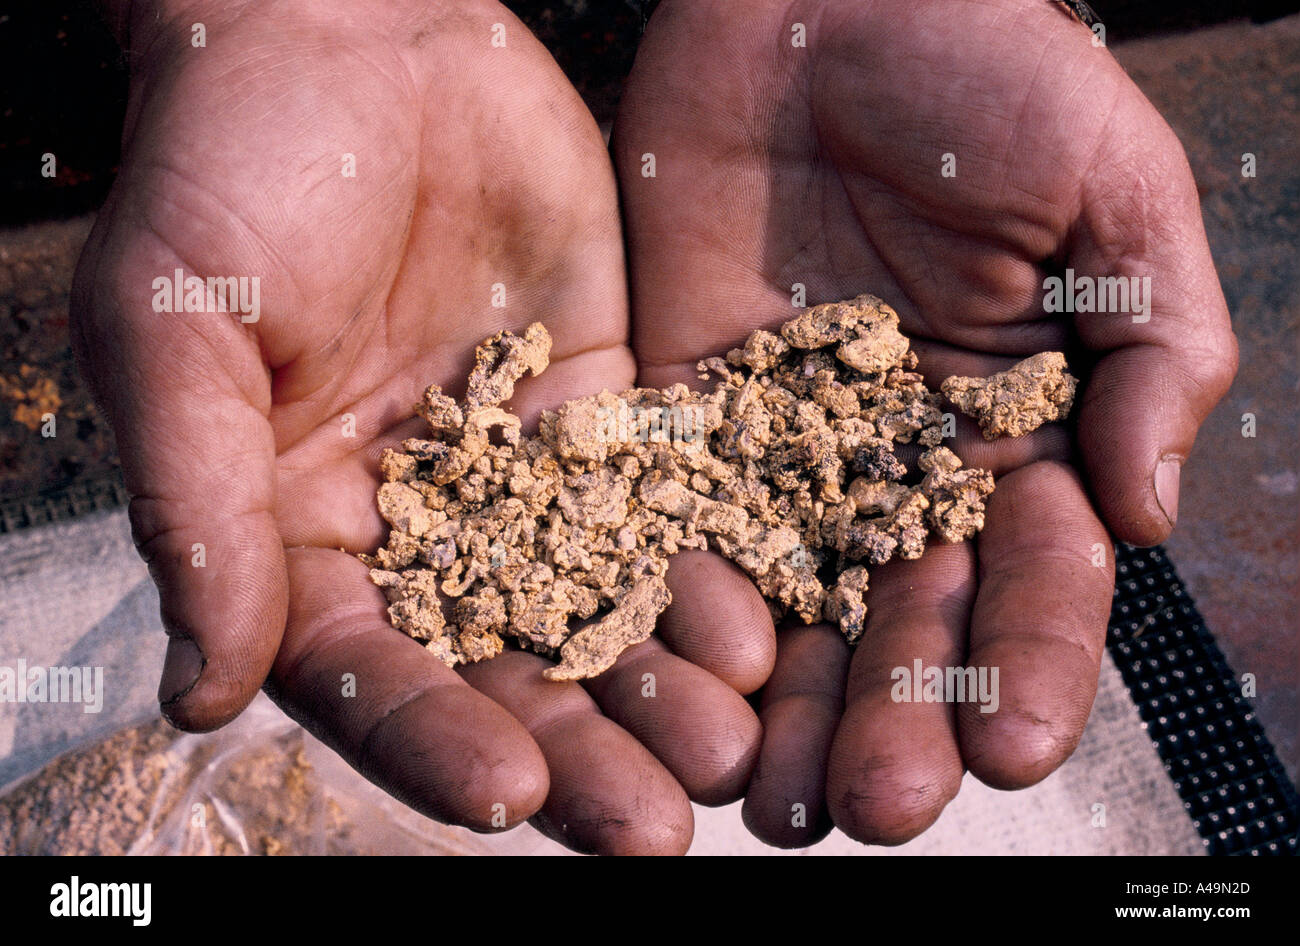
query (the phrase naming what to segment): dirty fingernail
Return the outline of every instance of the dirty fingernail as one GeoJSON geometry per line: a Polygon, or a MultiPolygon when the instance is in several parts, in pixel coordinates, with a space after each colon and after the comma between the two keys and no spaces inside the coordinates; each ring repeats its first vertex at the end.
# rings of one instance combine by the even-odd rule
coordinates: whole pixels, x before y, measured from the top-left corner
{"type": "Polygon", "coordinates": [[[1181,462],[1181,458],[1176,456],[1165,456],[1157,467],[1154,478],[1156,498],[1171,527],[1176,523],[1178,510],[1181,462]]]}
{"type": "Polygon", "coordinates": [[[205,661],[201,652],[193,640],[186,638],[171,638],[168,644],[158,694],[160,703],[165,705],[173,702],[185,694],[196,684],[203,669],[205,661]]]}

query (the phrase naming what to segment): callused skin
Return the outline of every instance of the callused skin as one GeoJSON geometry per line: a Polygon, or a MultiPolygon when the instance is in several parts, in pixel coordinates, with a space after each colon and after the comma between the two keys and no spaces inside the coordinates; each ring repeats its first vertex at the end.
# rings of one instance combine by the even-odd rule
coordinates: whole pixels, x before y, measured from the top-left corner
{"type": "MultiPolygon", "coordinates": [[[[990,469],[1000,478],[977,543],[933,548],[924,558],[873,570],[867,631],[852,659],[830,627],[782,631],[776,667],[762,695],[763,749],[744,804],[746,824],[773,845],[805,846],[836,825],[861,842],[900,843],[928,828],[955,794],[966,770],[999,789],[1031,785],[1055,769],[1075,748],[1094,698],[1112,587],[1111,536],[1141,545],[1162,541],[1176,520],[1179,472],[1203,420],[1236,372],[1236,346],[1202,226],[1194,183],[1176,137],[1107,52],[1054,4],[1015,0],[954,4],[908,0],[665,0],[652,17],[621,104],[613,136],[631,265],[633,340],[642,385],[690,381],[694,361],[786,319],[791,306],[873,292],[896,307],[932,387],[949,375],[987,377],[1028,355],[1078,342],[1097,361],[1077,404],[1077,442],[1055,423],[1017,440],[985,444],[974,425],[959,417],[954,449],[969,466],[990,469]],[[1150,315],[1045,313],[1043,281],[1052,268],[1069,265],[1081,274],[1151,278],[1150,315]],[[921,658],[925,666],[999,667],[1000,709],[983,715],[972,704],[896,703],[891,673],[921,658]]],[[[773,632],[743,583],[724,595],[695,587],[681,608],[706,610],[738,649],[773,632]]]]}

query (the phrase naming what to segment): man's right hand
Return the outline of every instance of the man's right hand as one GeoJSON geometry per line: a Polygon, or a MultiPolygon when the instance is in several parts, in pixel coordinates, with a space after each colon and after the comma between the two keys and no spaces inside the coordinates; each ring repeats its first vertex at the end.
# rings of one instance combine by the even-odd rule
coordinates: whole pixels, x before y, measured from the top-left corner
{"type": "Polygon", "coordinates": [[[230,4],[160,0],[130,5],[125,31],[132,72],[121,172],[83,253],[74,286],[74,342],[80,365],[118,437],[135,539],[158,586],[169,645],[159,695],[165,715],[184,730],[213,730],[237,715],[263,684],[284,709],[376,783],[429,816],[486,831],[529,819],[574,849],[609,852],[680,852],[693,836],[689,796],[712,802],[739,797],[757,753],[758,719],[732,686],[656,643],[644,645],[591,687],[543,682],[541,657],[514,651],[458,675],[389,625],[384,599],[354,555],[380,546],[386,533],[375,503],[380,451],[421,430],[411,408],[431,381],[458,391],[479,340],[542,319],[554,339],[551,367],[512,402],[527,422],[565,398],[631,385],[635,368],[627,344],[627,304],[615,178],[595,123],[552,59],[519,22],[497,2],[302,2],[230,4]],[[231,312],[157,312],[155,279],[185,276],[254,278],[261,289],[256,322],[231,312]],[[644,673],[656,674],[658,700],[640,697],[644,673]]]}

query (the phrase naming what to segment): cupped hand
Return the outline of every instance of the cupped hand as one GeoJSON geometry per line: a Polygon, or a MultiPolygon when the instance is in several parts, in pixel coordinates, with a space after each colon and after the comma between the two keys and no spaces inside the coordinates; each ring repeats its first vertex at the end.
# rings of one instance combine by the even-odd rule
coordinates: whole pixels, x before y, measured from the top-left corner
{"type": "MultiPolygon", "coordinates": [[[[1225,391],[1235,371],[1236,347],[1203,230],[1194,183],[1177,138],[1104,48],[1057,4],[1039,0],[956,2],[865,0],[665,0],[649,23],[613,132],[631,268],[633,339],[640,383],[693,382],[695,362],[789,318],[799,285],[810,304],[872,292],[897,308],[931,388],[951,374],[987,375],[1037,351],[1065,349],[1085,383],[1074,409],[1075,438],[1064,424],[1049,425],[1022,439],[985,443],[963,417],[953,447],[968,465],[986,467],[998,477],[984,530],[973,543],[931,546],[922,559],[872,570],[868,627],[854,654],[827,625],[782,630],[774,672],[762,691],[763,744],[743,813],[752,832],[773,844],[802,847],[836,826],[863,842],[900,843],[927,829],[957,792],[966,769],[995,788],[1018,788],[1041,781],[1075,750],[1095,695],[1113,584],[1112,538],[1145,545],[1164,540],[1177,517],[1179,471],[1202,420],[1225,391]],[[1043,280],[1067,268],[1082,276],[1150,277],[1150,312],[1047,313],[1043,280]],[[997,668],[999,704],[895,702],[893,670],[921,666],[997,668]]],[[[754,649],[773,635],[750,584],[735,580],[679,596],[674,606],[707,611],[715,639],[754,649]]],[[[735,577],[729,565],[715,558],[706,568],[735,577]]]]}
{"type": "Polygon", "coordinates": [[[458,675],[392,627],[356,553],[377,549],[387,534],[375,502],[380,451],[421,430],[412,408],[429,382],[460,393],[477,343],[499,330],[545,321],[554,341],[551,367],[511,402],[529,424],[546,405],[632,382],[624,259],[613,170],[595,123],[552,59],[520,23],[495,2],[228,4],[163,0],[122,14],[132,77],[121,172],[84,252],[74,286],[74,341],[79,361],[118,438],[135,540],[157,583],[169,644],[159,695],[165,715],[185,730],[212,730],[238,714],[263,684],[282,707],[379,785],[430,816],[485,831],[528,819],[580,851],[683,851],[693,833],[688,794],[709,801],[739,797],[758,749],[758,720],[734,688],[650,642],[588,689],[541,680],[542,658],[517,651],[458,675]],[[199,311],[164,311],[176,270],[187,276],[256,279],[259,305],[228,313],[210,296],[199,311]],[[643,699],[640,678],[656,672],[659,700],[643,699]]]}

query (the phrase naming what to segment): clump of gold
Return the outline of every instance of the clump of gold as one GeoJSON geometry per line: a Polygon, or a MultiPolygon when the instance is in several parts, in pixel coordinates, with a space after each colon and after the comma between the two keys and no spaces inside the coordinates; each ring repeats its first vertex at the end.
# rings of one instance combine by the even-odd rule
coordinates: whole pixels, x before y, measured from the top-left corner
{"type": "MultiPolygon", "coordinates": [[[[670,556],[683,549],[711,549],[749,573],[778,621],[792,614],[805,623],[834,621],[851,643],[864,632],[869,566],[920,557],[931,534],[953,543],[972,537],[984,525],[984,502],[995,486],[990,472],[966,468],[943,441],[939,396],[926,388],[894,311],[874,296],[862,297],[811,307],[774,332],[756,331],[740,349],[700,362],[700,370],[719,379],[710,393],[695,392],[685,385],[584,396],[542,414],[538,436],[522,437],[519,419],[502,407],[524,373],[539,374],[547,365],[551,339],[539,322],[519,336],[503,331],[478,348],[466,395],[459,403],[431,385],[416,410],[430,425],[429,439],[410,439],[383,454],[379,507],[392,529],[386,546],[364,560],[389,599],[392,622],[451,666],[500,654],[507,638],[560,662],[544,674],[555,681],[592,677],[609,668],[624,649],[649,637],[671,597],[664,579],[670,556]],[[896,445],[915,443],[922,449],[911,470],[895,452],[896,445]]],[[[1018,435],[1069,410],[1063,357],[1050,353],[986,382],[957,378],[949,396],[999,433],[1018,435]]]]}

